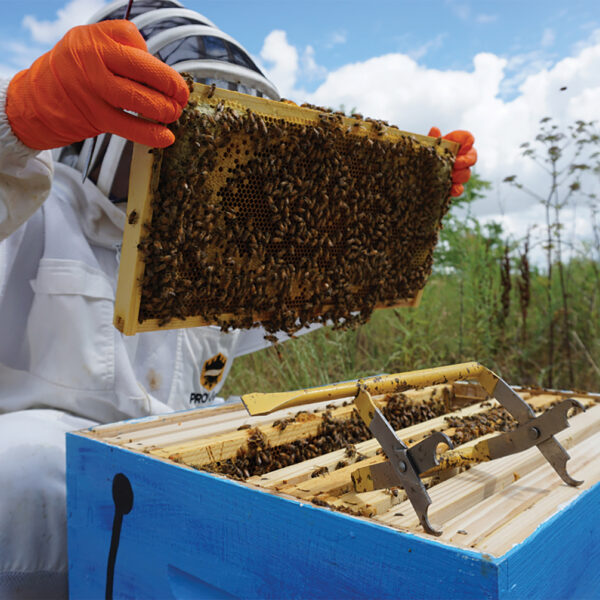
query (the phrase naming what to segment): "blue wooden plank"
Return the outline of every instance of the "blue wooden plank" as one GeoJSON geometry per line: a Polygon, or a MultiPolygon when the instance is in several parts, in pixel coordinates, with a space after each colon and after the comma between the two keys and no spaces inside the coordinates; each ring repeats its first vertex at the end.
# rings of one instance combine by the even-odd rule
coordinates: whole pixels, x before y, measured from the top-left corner
{"type": "Polygon", "coordinates": [[[115,514],[112,492],[113,479],[118,472],[126,476],[134,493],[131,512],[123,515],[114,569],[114,598],[346,598],[498,598],[498,561],[419,537],[395,531],[373,523],[279,497],[225,479],[164,462],[74,434],[67,435],[70,586],[72,599],[104,597],[107,575],[107,565],[115,514]]]}
{"type": "Polygon", "coordinates": [[[600,483],[584,492],[559,512],[539,526],[536,531],[521,544],[517,545],[504,555],[499,562],[499,595],[502,600],[520,600],[524,598],[531,600],[571,599],[584,600],[600,599],[600,513],[600,483]]]}

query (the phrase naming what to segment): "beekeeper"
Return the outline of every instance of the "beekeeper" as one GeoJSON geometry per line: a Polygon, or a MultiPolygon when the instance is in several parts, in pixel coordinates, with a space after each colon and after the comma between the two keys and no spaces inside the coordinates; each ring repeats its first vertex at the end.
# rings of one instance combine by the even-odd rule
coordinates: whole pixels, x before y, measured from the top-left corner
{"type": "Polygon", "coordinates": [[[131,140],[160,148],[173,143],[173,134],[162,124],[176,121],[188,99],[189,91],[178,71],[190,72],[197,80],[275,99],[279,94],[240,45],[203,16],[170,0],[134,2],[129,22],[122,20],[127,0],[111,3],[91,19],[92,25],[74,28],[49,52],[0,87],[0,490],[0,598],[63,597],[67,594],[65,479],[65,432],[91,425],[213,404],[235,357],[265,347],[264,330],[224,333],[212,327],[144,333],[125,338],[112,325],[113,311],[131,151],[131,140]],[[98,136],[88,179],[82,180],[92,139],[98,136]]]}
{"type": "MultiPolygon", "coordinates": [[[[117,0],[92,17],[90,25],[72,29],[52,50],[9,81],[0,82],[0,489],[0,598],[50,598],[67,596],[66,510],[65,505],[65,432],[96,424],[213,404],[235,357],[267,346],[262,329],[224,334],[212,327],[144,333],[128,338],[121,335],[112,322],[132,141],[163,148],[173,142],[173,134],[162,124],[176,121],[188,99],[188,89],[178,71],[190,72],[196,80],[264,97],[279,98],[276,90],[237,42],[204,17],[172,0],[134,1],[130,22],[122,20],[127,0],[117,0]],[[92,138],[98,136],[91,156],[92,138]]],[[[465,158],[455,174],[456,187],[469,176],[465,158]]],[[[466,139],[465,152],[473,144],[466,139]]]]}

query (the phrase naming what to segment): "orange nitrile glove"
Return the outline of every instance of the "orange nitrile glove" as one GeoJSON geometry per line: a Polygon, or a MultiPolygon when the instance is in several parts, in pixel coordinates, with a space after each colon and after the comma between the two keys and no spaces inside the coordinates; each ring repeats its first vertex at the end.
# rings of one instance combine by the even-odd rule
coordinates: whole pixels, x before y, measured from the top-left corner
{"type": "Polygon", "coordinates": [[[30,68],[15,75],[8,87],[6,101],[6,113],[13,132],[25,145],[38,150],[60,147],[103,133],[111,133],[154,147],[165,147],[174,142],[174,134],[161,124],[177,120],[188,100],[189,90],[184,80],[176,71],[148,53],[145,41],[132,22],[121,20],[110,20],[95,24],[72,28],[53,49],[36,60],[30,68]],[[140,116],[129,115],[124,110],[135,112],[140,116]]]}
{"type": "MultiPolygon", "coordinates": [[[[467,183],[471,174],[470,167],[476,163],[477,159],[477,153],[474,147],[473,149],[474,139],[473,135],[469,131],[456,130],[444,136],[442,138],[460,144],[459,150],[456,157],[452,174],[452,186],[450,194],[453,197],[458,197],[463,193],[464,189],[463,184],[467,183]]],[[[432,127],[428,135],[431,137],[441,137],[441,133],[438,127],[432,127]]]]}

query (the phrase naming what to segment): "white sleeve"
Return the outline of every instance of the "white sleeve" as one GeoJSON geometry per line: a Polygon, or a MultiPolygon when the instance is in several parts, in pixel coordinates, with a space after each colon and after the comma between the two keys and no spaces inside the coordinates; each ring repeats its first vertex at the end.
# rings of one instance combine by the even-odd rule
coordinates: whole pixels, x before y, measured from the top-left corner
{"type": "Polygon", "coordinates": [[[53,165],[51,152],[34,150],[27,147],[12,132],[5,110],[6,94],[9,81],[0,81],[0,241],[4,239],[17,229],[39,208],[49,194],[53,172],[53,165]]]}

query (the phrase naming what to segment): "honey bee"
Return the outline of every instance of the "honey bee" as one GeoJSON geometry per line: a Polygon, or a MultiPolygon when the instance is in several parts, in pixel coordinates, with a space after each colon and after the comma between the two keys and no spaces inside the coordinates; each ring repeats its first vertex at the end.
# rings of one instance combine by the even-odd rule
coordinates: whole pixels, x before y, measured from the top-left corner
{"type": "Polygon", "coordinates": [[[326,502],[317,498],[314,498],[310,501],[317,506],[324,507],[329,507],[329,504],[326,502]]]}
{"type": "Polygon", "coordinates": [[[323,475],[328,474],[329,472],[327,467],[319,467],[321,468],[316,468],[311,474],[311,478],[314,478],[323,475]]]}
{"type": "Polygon", "coordinates": [[[352,444],[347,444],[345,450],[345,455],[350,458],[354,458],[356,456],[357,452],[355,446],[352,444]]]}

